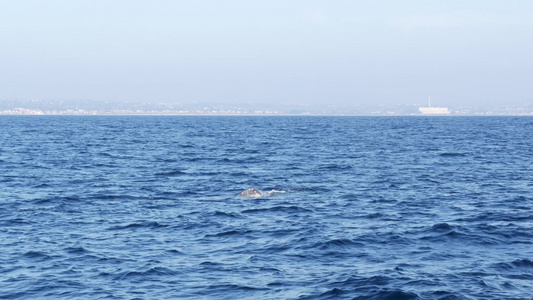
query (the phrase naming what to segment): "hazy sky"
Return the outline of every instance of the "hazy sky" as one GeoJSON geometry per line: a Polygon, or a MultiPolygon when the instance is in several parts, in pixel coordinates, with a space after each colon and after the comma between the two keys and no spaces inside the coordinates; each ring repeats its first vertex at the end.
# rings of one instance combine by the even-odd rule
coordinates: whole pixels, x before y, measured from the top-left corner
{"type": "Polygon", "coordinates": [[[434,105],[487,104],[514,104],[533,103],[533,0],[327,0],[274,0],[262,1],[240,0],[92,0],[80,1],[64,0],[0,0],[0,98],[88,99],[101,100],[192,103],[309,103],[313,104],[424,103],[429,95],[434,105]]]}

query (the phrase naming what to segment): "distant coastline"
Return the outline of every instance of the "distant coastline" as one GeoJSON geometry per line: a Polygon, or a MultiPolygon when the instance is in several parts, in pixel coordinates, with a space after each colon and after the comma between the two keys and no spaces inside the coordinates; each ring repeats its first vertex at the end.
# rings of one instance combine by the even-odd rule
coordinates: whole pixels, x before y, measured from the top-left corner
{"type": "Polygon", "coordinates": [[[289,114],[285,113],[271,114],[259,114],[247,113],[237,114],[207,113],[203,114],[197,113],[121,113],[106,112],[86,114],[82,113],[8,113],[0,112],[0,116],[89,116],[87,117],[96,116],[165,116],[199,116],[215,116],[256,117],[287,117],[291,116],[296,117],[316,117],[321,116],[325,117],[329,116],[334,117],[410,117],[473,117],[477,116],[482,117],[500,116],[533,117],[533,112],[525,113],[495,113],[463,114],[377,114],[332,114],[289,114]]]}
{"type": "Polygon", "coordinates": [[[190,104],[168,103],[153,103],[101,102],[89,100],[78,101],[32,100],[0,100],[0,115],[82,115],[87,116],[136,115],[141,116],[145,115],[152,116],[428,116],[435,115],[458,116],[533,116],[533,104],[525,104],[521,106],[479,107],[471,107],[467,106],[459,107],[449,106],[445,108],[423,107],[418,103],[394,105],[385,105],[379,104],[371,105],[355,104],[351,105],[285,104],[260,104],[254,103],[232,104],[190,104]]]}

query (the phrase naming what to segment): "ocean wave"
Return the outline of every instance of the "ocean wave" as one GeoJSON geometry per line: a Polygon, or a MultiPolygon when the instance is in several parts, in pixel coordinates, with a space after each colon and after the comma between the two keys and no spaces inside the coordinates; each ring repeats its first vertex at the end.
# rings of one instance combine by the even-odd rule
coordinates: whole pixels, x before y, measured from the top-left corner
{"type": "Polygon", "coordinates": [[[175,276],[183,274],[182,272],[163,267],[152,267],[142,271],[126,271],[114,274],[105,272],[100,273],[99,276],[107,277],[110,276],[115,280],[120,280],[118,281],[127,280],[132,280],[139,281],[150,280],[158,277],[162,277],[175,276]]]}
{"type": "Polygon", "coordinates": [[[23,254],[23,257],[34,260],[43,261],[52,259],[52,256],[43,252],[39,251],[31,250],[33,251],[29,251],[23,254]]]}
{"type": "Polygon", "coordinates": [[[365,244],[363,242],[359,242],[351,239],[332,239],[330,240],[318,242],[311,246],[310,248],[314,248],[324,250],[334,249],[345,248],[359,247],[364,248],[365,244]]]}
{"type": "Polygon", "coordinates": [[[267,213],[299,213],[305,213],[312,212],[312,210],[304,208],[299,206],[292,205],[290,206],[275,206],[266,208],[248,209],[242,211],[241,213],[244,214],[248,214],[267,213]]]}
{"type": "Polygon", "coordinates": [[[444,153],[440,153],[439,156],[444,157],[463,157],[468,155],[467,153],[453,152],[442,152],[444,153]]]}
{"type": "Polygon", "coordinates": [[[146,229],[156,229],[168,227],[169,225],[160,223],[155,221],[139,221],[137,222],[131,223],[124,225],[117,225],[109,227],[108,230],[127,230],[146,229]]]}
{"type": "Polygon", "coordinates": [[[411,300],[422,299],[418,295],[412,292],[407,292],[400,290],[383,290],[385,291],[380,291],[368,294],[369,295],[356,296],[358,297],[353,298],[353,300],[411,300]]]}
{"type": "Polygon", "coordinates": [[[508,263],[499,263],[494,265],[495,268],[500,270],[511,271],[511,270],[516,271],[520,271],[529,273],[533,274],[533,260],[527,259],[517,259],[512,262],[508,263]]]}
{"type": "Polygon", "coordinates": [[[188,174],[182,170],[173,170],[171,171],[166,171],[155,173],[156,176],[170,177],[174,176],[178,176],[188,174]]]}

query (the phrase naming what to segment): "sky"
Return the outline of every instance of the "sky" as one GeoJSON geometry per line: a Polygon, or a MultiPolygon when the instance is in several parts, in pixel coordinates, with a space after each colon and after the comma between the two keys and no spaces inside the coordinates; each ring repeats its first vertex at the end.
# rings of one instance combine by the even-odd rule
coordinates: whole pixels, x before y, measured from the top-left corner
{"type": "Polygon", "coordinates": [[[277,0],[261,1],[239,0],[79,0],[0,0],[0,99],[91,99],[97,101],[236,104],[250,103],[336,105],[426,103],[429,95],[434,106],[452,106],[521,105],[533,102],[533,0],[323,0],[277,0]]]}

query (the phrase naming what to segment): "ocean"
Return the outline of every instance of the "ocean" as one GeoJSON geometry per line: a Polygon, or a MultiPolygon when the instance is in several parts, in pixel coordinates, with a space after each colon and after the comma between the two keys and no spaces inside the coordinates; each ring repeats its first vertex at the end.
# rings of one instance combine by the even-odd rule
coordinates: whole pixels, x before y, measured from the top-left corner
{"type": "Polygon", "coordinates": [[[125,116],[1,116],[0,121],[0,299],[533,299],[533,117],[377,117],[125,116]],[[282,191],[267,198],[236,197],[240,192],[253,187],[266,191],[282,191]]]}

